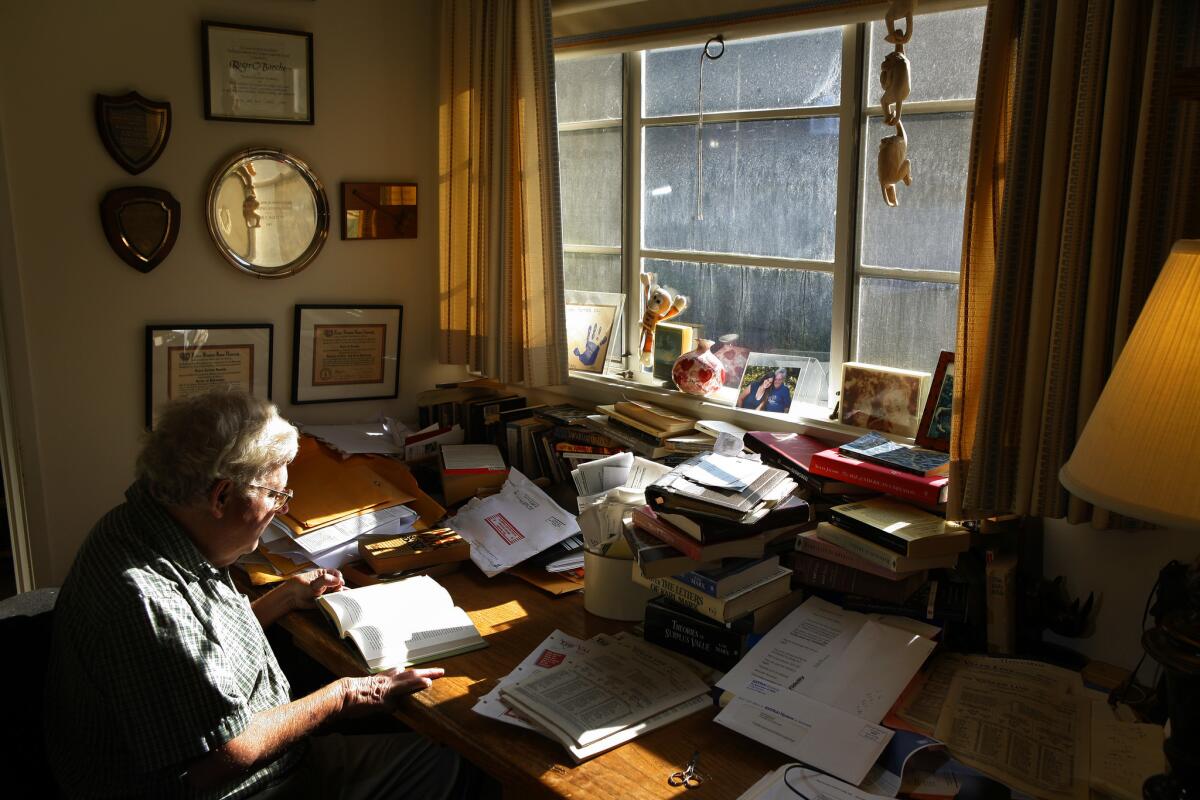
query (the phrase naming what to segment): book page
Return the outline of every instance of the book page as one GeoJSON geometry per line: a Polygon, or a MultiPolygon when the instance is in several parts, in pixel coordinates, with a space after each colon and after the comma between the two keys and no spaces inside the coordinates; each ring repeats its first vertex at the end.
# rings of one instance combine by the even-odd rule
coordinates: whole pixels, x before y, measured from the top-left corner
{"type": "Polygon", "coordinates": [[[401,627],[411,629],[424,618],[439,609],[448,610],[455,606],[448,592],[429,576],[417,576],[402,580],[324,594],[317,601],[336,621],[342,634],[356,627],[371,625],[381,628],[401,627]]]}
{"type": "Polygon", "coordinates": [[[1080,697],[1055,695],[1044,691],[1033,681],[1016,678],[961,672],[952,679],[934,736],[944,743],[955,758],[1010,786],[1040,798],[1051,800],[1088,800],[1089,704],[1080,697]]]}
{"type": "Polygon", "coordinates": [[[1090,773],[1091,788],[1121,800],[1139,800],[1143,797],[1142,785],[1149,776],[1166,771],[1166,765],[1163,750],[1164,730],[1161,726],[1123,721],[1116,718],[1105,700],[1092,701],[1090,773]]]}
{"type": "Polygon", "coordinates": [[[439,614],[428,616],[405,625],[380,626],[371,624],[361,625],[348,631],[348,636],[357,646],[368,663],[385,659],[397,667],[410,658],[419,658],[426,653],[451,644],[477,637],[478,632],[468,615],[460,609],[455,608],[439,614]]]}

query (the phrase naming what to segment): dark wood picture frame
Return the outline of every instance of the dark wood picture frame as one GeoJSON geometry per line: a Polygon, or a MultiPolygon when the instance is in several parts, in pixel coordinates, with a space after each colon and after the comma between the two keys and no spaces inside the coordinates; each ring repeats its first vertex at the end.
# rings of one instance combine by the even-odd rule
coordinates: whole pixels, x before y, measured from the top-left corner
{"type": "MultiPolygon", "coordinates": [[[[205,120],[310,125],[315,124],[315,105],[313,61],[313,34],[309,32],[204,20],[201,24],[201,40],[204,112],[205,120]],[[305,78],[301,93],[306,99],[306,113],[299,116],[258,114],[253,112],[237,113],[221,108],[214,110],[214,95],[212,58],[228,59],[229,54],[215,49],[212,42],[213,31],[230,30],[262,35],[264,42],[279,41],[278,37],[293,37],[303,42],[304,52],[302,59],[305,78]]],[[[246,71],[269,75],[274,69],[285,70],[286,66],[278,62],[246,61],[246,71]]]]}
{"type": "Polygon", "coordinates": [[[954,352],[942,351],[930,385],[928,395],[915,439],[918,446],[943,452],[949,452],[954,372],[954,352]]]}
{"type": "Polygon", "coordinates": [[[291,400],[293,404],[389,399],[398,397],[403,320],[403,306],[398,304],[296,304],[294,313],[292,389],[291,400]]]}
{"type": "Polygon", "coordinates": [[[147,429],[151,429],[157,411],[170,400],[197,393],[197,387],[193,386],[178,394],[172,390],[174,379],[192,377],[181,373],[198,352],[226,350],[242,352],[211,353],[213,360],[196,380],[209,386],[209,390],[246,388],[240,383],[218,383],[212,376],[222,368],[232,375],[240,368],[248,373],[244,382],[253,394],[271,401],[273,388],[273,323],[262,322],[238,324],[219,323],[207,324],[153,324],[145,326],[145,422],[147,429]],[[266,344],[260,351],[254,346],[266,344]]]}

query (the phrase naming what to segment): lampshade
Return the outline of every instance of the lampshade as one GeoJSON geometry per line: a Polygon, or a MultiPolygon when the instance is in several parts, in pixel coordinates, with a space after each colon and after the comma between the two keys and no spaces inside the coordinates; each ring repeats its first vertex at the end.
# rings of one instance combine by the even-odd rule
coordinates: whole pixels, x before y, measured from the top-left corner
{"type": "Polygon", "coordinates": [[[1060,469],[1060,481],[1071,493],[1098,506],[1128,516],[1174,528],[1200,529],[1200,240],[1182,240],[1175,244],[1068,462],[1060,469]]]}

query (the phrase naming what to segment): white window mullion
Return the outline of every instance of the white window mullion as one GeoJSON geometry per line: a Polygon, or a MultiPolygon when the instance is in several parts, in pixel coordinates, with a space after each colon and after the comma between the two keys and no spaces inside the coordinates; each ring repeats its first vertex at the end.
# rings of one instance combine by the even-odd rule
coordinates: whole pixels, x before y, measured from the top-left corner
{"type": "Polygon", "coordinates": [[[837,211],[835,234],[834,276],[829,385],[831,399],[840,386],[841,364],[851,359],[853,338],[854,266],[857,260],[858,224],[861,217],[858,207],[858,185],[860,172],[858,163],[859,147],[863,121],[861,95],[855,88],[861,85],[865,35],[862,25],[843,26],[841,101],[839,119],[839,141],[837,211]]]}
{"type": "MultiPolygon", "coordinates": [[[[636,362],[640,342],[641,294],[642,201],[643,154],[642,117],[643,52],[626,53],[624,74],[625,78],[624,105],[625,132],[623,191],[625,210],[623,221],[624,269],[626,293],[625,315],[626,349],[636,362]]],[[[641,369],[624,363],[622,369],[641,369]]]]}
{"type": "Polygon", "coordinates": [[[797,269],[820,272],[834,272],[835,264],[831,262],[752,255],[695,251],[658,250],[644,247],[641,251],[641,258],[683,261],[723,265],[774,268],[772,269],[797,269]]]}

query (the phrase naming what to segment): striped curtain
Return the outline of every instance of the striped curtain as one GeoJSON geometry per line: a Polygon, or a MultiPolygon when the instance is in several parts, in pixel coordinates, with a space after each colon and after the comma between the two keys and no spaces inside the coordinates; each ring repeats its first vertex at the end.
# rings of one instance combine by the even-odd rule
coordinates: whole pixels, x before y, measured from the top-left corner
{"type": "Polygon", "coordinates": [[[440,360],[509,383],[541,387],[565,382],[566,360],[555,100],[549,0],[443,0],[441,8],[439,175],[440,360]]]}
{"type": "Polygon", "coordinates": [[[959,519],[1009,513],[1093,521],[1098,528],[1111,524],[1107,514],[1069,496],[1058,482],[1058,471],[1069,455],[1174,240],[1188,234],[1200,205],[1193,200],[1200,162],[1197,103],[1184,102],[1172,92],[1172,76],[1194,61],[1199,20],[1195,0],[993,0],[988,10],[970,159],[957,340],[949,515],[959,519]]]}

